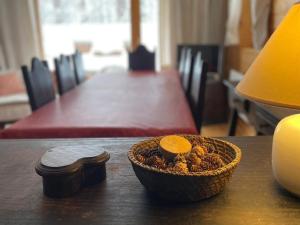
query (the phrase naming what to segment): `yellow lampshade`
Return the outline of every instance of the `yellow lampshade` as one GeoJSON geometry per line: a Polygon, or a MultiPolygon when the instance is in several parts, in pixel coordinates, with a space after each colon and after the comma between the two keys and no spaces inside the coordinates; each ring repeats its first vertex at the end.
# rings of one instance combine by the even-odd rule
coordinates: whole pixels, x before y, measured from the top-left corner
{"type": "Polygon", "coordinates": [[[287,15],[270,38],[246,73],[243,79],[236,88],[238,93],[250,99],[264,103],[291,108],[300,108],[300,4],[297,3],[292,6],[287,15]]]}

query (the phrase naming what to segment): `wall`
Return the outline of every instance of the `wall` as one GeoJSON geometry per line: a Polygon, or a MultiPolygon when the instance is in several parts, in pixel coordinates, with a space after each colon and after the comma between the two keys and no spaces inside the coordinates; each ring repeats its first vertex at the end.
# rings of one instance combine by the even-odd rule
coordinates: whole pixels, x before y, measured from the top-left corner
{"type": "Polygon", "coordinates": [[[225,73],[225,77],[227,77],[231,68],[239,71],[243,73],[247,70],[258,53],[258,51],[253,48],[252,37],[251,25],[250,4],[250,0],[241,0],[243,1],[242,5],[240,21],[239,26],[239,44],[231,46],[225,48],[225,54],[224,63],[225,67],[224,69],[225,73]]]}
{"type": "MultiPolygon", "coordinates": [[[[244,73],[246,72],[248,68],[256,57],[259,52],[260,51],[253,48],[252,37],[251,25],[250,2],[252,0],[240,0],[244,2],[243,3],[240,21],[239,26],[239,37],[240,41],[238,45],[226,47],[225,56],[225,66],[224,70],[225,72],[225,76],[228,76],[229,70],[234,69],[244,73]]],[[[269,16],[269,31],[270,35],[276,28],[289,9],[296,0],[272,0],[271,7],[271,12],[269,16]]]]}

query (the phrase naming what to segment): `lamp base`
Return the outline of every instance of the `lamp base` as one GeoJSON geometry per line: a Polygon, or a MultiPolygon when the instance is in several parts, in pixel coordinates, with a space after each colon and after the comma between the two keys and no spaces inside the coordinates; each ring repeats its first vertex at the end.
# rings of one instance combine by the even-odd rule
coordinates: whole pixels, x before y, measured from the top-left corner
{"type": "Polygon", "coordinates": [[[295,195],[300,196],[300,113],[295,115],[289,116],[280,121],[275,130],[273,138],[272,157],[272,167],[275,178],[280,185],[287,190],[295,195]]]}

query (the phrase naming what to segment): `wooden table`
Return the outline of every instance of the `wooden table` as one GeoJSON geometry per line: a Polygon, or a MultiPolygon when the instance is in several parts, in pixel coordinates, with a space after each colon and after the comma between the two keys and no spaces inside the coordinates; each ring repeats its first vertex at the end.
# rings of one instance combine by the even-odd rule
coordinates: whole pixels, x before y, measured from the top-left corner
{"type": "Polygon", "coordinates": [[[174,225],[179,224],[203,224],[208,225],[239,224],[300,225],[300,200],[280,189],[273,178],[271,168],[271,137],[231,137],[226,139],[241,147],[243,152],[242,161],[233,175],[232,179],[223,192],[216,196],[198,203],[184,204],[171,204],[148,196],[145,190],[136,177],[127,158],[127,152],[131,145],[140,140],[135,138],[127,139],[70,139],[48,140],[0,140],[0,224],[73,224],[152,224],[174,225]],[[42,179],[34,171],[35,163],[44,152],[51,147],[78,144],[104,146],[111,155],[111,159],[107,162],[107,179],[103,183],[83,190],[76,196],[64,199],[51,199],[44,196],[42,192],[42,179]]]}
{"type": "Polygon", "coordinates": [[[119,137],[156,136],[177,133],[181,133],[196,134],[197,132],[193,118],[180,83],[179,77],[177,73],[164,71],[159,73],[151,72],[136,72],[112,74],[98,74],[57,99],[34,112],[29,116],[24,119],[19,121],[3,132],[2,138],[67,138],[90,137],[119,137]]]}

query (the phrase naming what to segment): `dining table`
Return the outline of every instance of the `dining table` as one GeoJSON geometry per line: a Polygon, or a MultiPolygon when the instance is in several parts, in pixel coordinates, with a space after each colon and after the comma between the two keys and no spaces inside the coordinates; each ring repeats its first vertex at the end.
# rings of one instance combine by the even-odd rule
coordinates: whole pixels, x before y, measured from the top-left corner
{"type": "Polygon", "coordinates": [[[124,137],[157,136],[177,133],[188,134],[198,134],[195,123],[181,84],[177,71],[168,70],[159,72],[149,71],[144,71],[132,72],[128,71],[112,73],[98,73],[75,88],[35,111],[30,115],[25,118],[20,120],[1,132],[0,138],[65,138],[100,137],[124,137]]]}
{"type": "Polygon", "coordinates": [[[102,224],[115,225],[119,224],[168,225],[182,225],[186,224],[193,225],[248,225],[300,225],[300,200],[282,189],[276,182],[272,174],[271,158],[272,136],[258,136],[256,137],[226,137],[221,139],[231,142],[239,147],[242,152],[242,159],[225,188],[222,192],[208,199],[191,203],[179,203],[163,200],[149,194],[135,175],[127,156],[128,151],[132,145],[147,138],[90,138],[68,139],[23,139],[0,140],[0,224],[20,224],[24,225],[51,224],[62,225],[85,224],[102,224]],[[77,146],[90,146],[102,148],[110,154],[110,159],[106,164],[107,177],[103,182],[83,189],[75,195],[65,198],[49,198],[43,194],[42,178],[33,169],[41,156],[52,147],[77,146]]]}

